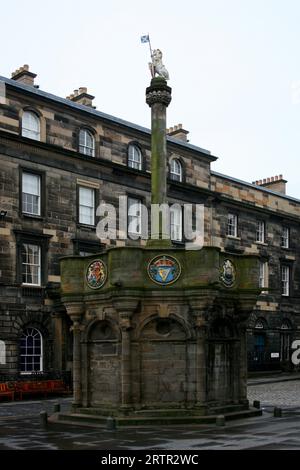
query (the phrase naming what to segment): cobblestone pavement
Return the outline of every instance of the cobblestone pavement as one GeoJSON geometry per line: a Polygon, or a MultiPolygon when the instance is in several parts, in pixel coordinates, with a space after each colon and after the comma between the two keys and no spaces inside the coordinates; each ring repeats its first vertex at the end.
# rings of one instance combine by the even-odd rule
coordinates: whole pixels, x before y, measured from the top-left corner
{"type": "Polygon", "coordinates": [[[292,407],[300,407],[300,380],[298,381],[290,381],[273,383],[263,384],[259,384],[253,385],[248,387],[248,398],[251,404],[255,400],[260,400],[262,406],[278,406],[283,408],[292,407]]]}
{"type": "Polygon", "coordinates": [[[292,381],[253,385],[249,389],[249,400],[260,400],[265,411],[261,417],[227,423],[225,427],[217,427],[213,425],[174,427],[163,426],[154,428],[122,429],[113,432],[98,428],[80,428],[76,426],[65,426],[50,425],[46,430],[41,427],[39,421],[39,411],[44,410],[52,412],[54,403],[60,402],[63,410],[68,408],[71,398],[45,400],[27,401],[16,403],[0,403],[0,450],[9,449],[18,449],[51,450],[64,449],[73,450],[77,449],[104,450],[174,450],[183,449],[187,450],[244,449],[300,449],[300,381],[292,381]],[[282,406],[284,410],[282,418],[273,418],[272,409],[275,405],[282,406]]]}

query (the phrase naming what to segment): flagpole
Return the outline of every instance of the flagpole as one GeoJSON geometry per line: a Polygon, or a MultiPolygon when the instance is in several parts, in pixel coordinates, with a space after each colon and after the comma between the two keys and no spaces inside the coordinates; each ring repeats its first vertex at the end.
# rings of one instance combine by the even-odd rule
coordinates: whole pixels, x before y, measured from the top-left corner
{"type": "Polygon", "coordinates": [[[151,59],[152,61],[152,51],[150,37],[149,32],[148,34],[149,45],[150,51],[151,59]]]}

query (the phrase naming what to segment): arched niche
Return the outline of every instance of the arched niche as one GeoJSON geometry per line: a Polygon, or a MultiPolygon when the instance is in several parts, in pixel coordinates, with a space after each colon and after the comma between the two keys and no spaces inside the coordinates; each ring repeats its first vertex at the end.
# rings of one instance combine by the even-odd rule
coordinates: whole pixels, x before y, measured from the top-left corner
{"type": "Polygon", "coordinates": [[[226,318],[215,318],[211,324],[209,330],[207,357],[207,395],[208,401],[223,404],[230,402],[234,399],[234,370],[239,371],[239,358],[235,349],[235,328],[233,322],[226,318]]]}
{"type": "Polygon", "coordinates": [[[159,404],[170,405],[174,404],[179,405],[186,402],[187,378],[187,332],[183,324],[174,318],[154,318],[145,325],[141,332],[140,339],[140,383],[141,391],[140,395],[142,404],[146,406],[159,406],[159,404]]]}
{"type": "Polygon", "coordinates": [[[94,322],[89,328],[87,341],[88,351],[88,366],[89,370],[88,379],[89,404],[92,406],[99,406],[103,404],[118,404],[120,395],[120,385],[119,334],[115,325],[111,322],[107,320],[94,322]]]}

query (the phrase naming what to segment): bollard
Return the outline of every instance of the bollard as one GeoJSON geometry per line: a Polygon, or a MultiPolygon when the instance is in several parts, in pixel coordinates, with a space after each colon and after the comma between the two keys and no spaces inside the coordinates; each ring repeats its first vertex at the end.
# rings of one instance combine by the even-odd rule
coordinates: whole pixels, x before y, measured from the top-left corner
{"type": "Polygon", "coordinates": [[[54,413],[59,413],[61,409],[61,407],[60,403],[55,403],[54,406],[54,413]]]}
{"type": "Polygon", "coordinates": [[[257,409],[260,409],[260,401],[256,400],[254,400],[253,403],[253,407],[257,409]]]}
{"type": "Polygon", "coordinates": [[[225,417],[224,415],[220,415],[216,417],[216,426],[225,426],[225,417]]]}
{"type": "Polygon", "coordinates": [[[108,417],[106,421],[106,429],[111,431],[116,430],[116,420],[112,417],[108,417]]]}
{"type": "Polygon", "coordinates": [[[274,417],[282,417],[282,409],[277,407],[275,407],[274,410],[274,417]]]}
{"type": "Polygon", "coordinates": [[[47,428],[48,420],[48,416],[46,411],[41,411],[40,414],[40,422],[41,426],[45,428],[46,426],[47,428]]]}

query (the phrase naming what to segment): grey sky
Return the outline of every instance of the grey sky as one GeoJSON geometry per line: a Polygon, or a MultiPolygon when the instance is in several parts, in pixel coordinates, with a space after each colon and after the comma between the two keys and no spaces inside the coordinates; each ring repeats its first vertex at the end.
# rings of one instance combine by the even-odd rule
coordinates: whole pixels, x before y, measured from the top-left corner
{"type": "Polygon", "coordinates": [[[50,2],[13,0],[8,2],[0,0],[1,36],[1,64],[0,75],[9,76],[13,70],[26,63],[38,74],[37,82],[42,89],[64,97],[80,86],[87,86],[89,91],[96,96],[95,104],[99,110],[150,127],[150,112],[145,102],[144,93],[150,79],[148,68],[149,53],[148,44],[140,44],[140,36],[149,32],[153,47],[159,47],[164,53],[164,62],[170,74],[170,85],[173,89],[173,100],[168,111],[168,126],[180,123],[190,131],[190,142],[208,149],[220,159],[212,165],[213,169],[250,182],[254,180],[281,174],[288,179],[288,195],[300,198],[299,177],[300,141],[300,0],[122,0],[86,0],[82,2],[75,0],[54,0],[50,2]]]}

